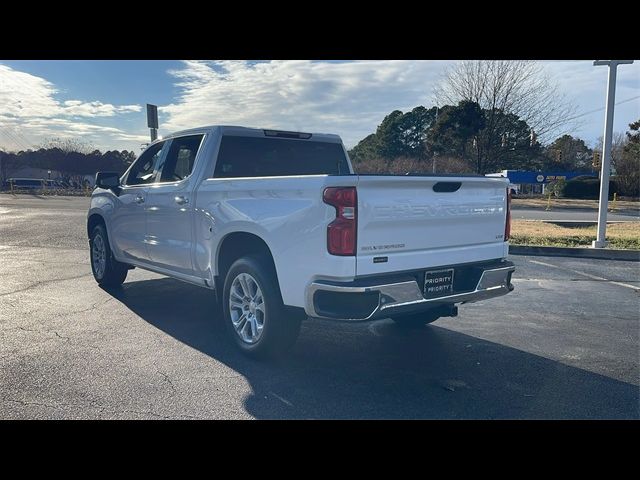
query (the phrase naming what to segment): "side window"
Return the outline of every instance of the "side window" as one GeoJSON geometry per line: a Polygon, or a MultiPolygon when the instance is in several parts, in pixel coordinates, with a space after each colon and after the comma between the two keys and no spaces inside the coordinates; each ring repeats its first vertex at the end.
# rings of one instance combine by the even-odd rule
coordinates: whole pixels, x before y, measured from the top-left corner
{"type": "Polygon", "coordinates": [[[153,146],[143,153],[133,165],[126,179],[126,185],[140,185],[153,183],[155,179],[154,170],[160,156],[164,142],[161,142],[153,146]]]}
{"type": "Polygon", "coordinates": [[[161,168],[161,173],[160,182],[166,182],[179,181],[184,179],[191,175],[197,153],[204,135],[191,135],[189,136],[174,138],[171,144],[167,155],[161,168]]]}

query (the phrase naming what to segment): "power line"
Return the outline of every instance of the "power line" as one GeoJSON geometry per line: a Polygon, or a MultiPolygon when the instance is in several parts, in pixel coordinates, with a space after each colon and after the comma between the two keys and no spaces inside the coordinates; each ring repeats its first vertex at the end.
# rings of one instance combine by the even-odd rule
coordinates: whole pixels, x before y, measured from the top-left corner
{"type": "MultiPolygon", "coordinates": [[[[605,106],[597,109],[583,113],[579,115],[567,119],[567,121],[569,121],[588,115],[605,110],[605,106]]],[[[640,95],[638,96],[632,97],[622,101],[616,103],[615,105],[619,105],[625,103],[638,99],[640,99],[640,95]]]]}
{"type": "MultiPolygon", "coordinates": [[[[34,143],[26,137],[14,127],[12,127],[8,126],[0,127],[5,129],[5,134],[8,135],[8,130],[10,127],[12,131],[11,136],[11,140],[17,145],[24,150],[28,150],[34,143]],[[21,141],[16,141],[17,138],[21,141]]],[[[8,92],[5,92],[5,94],[9,99],[11,101],[20,104],[21,100],[17,99],[8,92]]],[[[34,93],[32,89],[23,84],[23,88],[26,87],[28,91],[34,93]]]]}
{"type": "Polygon", "coordinates": [[[2,127],[0,126],[1,131],[0,132],[1,133],[7,138],[16,146],[24,150],[28,150],[29,148],[27,144],[22,140],[15,135],[16,134],[11,131],[10,131],[8,127],[2,127]]]}
{"type": "Polygon", "coordinates": [[[25,150],[29,149],[28,143],[23,140],[17,136],[13,128],[6,126],[2,126],[2,133],[8,138],[17,146],[25,150]]]}
{"type": "Polygon", "coordinates": [[[19,138],[23,140],[25,144],[29,145],[29,148],[34,147],[36,143],[31,140],[25,135],[20,131],[16,128],[13,129],[14,134],[19,138]]]}

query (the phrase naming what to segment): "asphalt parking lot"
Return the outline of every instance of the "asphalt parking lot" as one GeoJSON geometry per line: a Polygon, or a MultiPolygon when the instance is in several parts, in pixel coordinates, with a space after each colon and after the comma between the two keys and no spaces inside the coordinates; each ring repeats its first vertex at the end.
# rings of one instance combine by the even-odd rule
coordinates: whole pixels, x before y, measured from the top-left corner
{"type": "Polygon", "coordinates": [[[640,263],[618,261],[516,256],[515,291],[505,297],[461,307],[459,317],[442,319],[418,331],[402,331],[389,318],[361,325],[307,320],[292,355],[276,363],[257,363],[234,351],[214,313],[216,302],[210,291],[137,269],[131,272],[122,289],[108,292],[98,287],[91,275],[85,229],[87,198],[41,198],[0,196],[0,419],[191,418],[219,419],[356,418],[517,419],[640,418],[640,263]]]}

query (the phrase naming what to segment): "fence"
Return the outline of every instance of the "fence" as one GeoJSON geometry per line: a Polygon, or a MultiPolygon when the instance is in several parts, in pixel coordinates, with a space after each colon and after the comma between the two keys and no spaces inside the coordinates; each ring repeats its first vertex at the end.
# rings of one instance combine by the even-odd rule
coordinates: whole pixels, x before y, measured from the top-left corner
{"type": "Polygon", "coordinates": [[[22,181],[14,181],[14,179],[9,179],[4,186],[3,192],[14,194],[27,194],[43,196],[90,196],[94,188],[88,185],[78,188],[66,187],[50,183],[46,180],[32,180],[28,182],[22,181]]]}

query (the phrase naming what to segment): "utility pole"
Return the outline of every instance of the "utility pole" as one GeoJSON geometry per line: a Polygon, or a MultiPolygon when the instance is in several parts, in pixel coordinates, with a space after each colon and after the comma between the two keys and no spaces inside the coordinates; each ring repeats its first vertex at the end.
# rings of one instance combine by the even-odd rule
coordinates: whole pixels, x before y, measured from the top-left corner
{"type": "Polygon", "coordinates": [[[158,117],[157,106],[152,104],[146,104],[147,110],[147,122],[150,129],[150,133],[151,143],[157,139],[158,121],[158,117]]]}
{"type": "Polygon", "coordinates": [[[609,67],[605,115],[605,121],[600,181],[600,192],[598,218],[598,228],[597,239],[592,242],[592,248],[605,248],[607,244],[606,239],[606,227],[609,189],[609,182],[614,113],[617,66],[623,64],[632,64],[634,60],[595,60],[593,66],[600,66],[605,65],[609,67]]]}
{"type": "MultiPolygon", "coordinates": [[[[432,160],[432,173],[435,174],[436,172],[436,168],[437,158],[436,160],[437,155],[437,151],[434,151],[434,154],[432,160]]],[[[438,117],[438,112],[439,108],[436,104],[436,110],[434,124],[437,123],[438,117]]]]}

